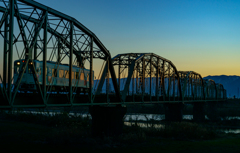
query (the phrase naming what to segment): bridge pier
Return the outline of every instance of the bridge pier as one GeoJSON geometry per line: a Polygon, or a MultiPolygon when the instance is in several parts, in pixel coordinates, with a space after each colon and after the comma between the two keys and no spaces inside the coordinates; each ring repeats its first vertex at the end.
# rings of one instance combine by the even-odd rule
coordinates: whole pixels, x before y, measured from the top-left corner
{"type": "Polygon", "coordinates": [[[205,112],[204,108],[205,104],[203,103],[197,102],[193,104],[193,120],[197,122],[203,122],[205,119],[205,112]]]}
{"type": "Polygon", "coordinates": [[[127,111],[127,107],[118,106],[114,107],[95,106],[90,106],[89,109],[89,111],[92,117],[92,132],[93,136],[104,136],[102,135],[109,136],[117,136],[121,134],[122,133],[123,125],[123,118],[127,111]]]}
{"type": "Polygon", "coordinates": [[[210,120],[215,121],[220,120],[219,114],[217,110],[217,108],[218,102],[216,101],[212,102],[209,102],[207,103],[208,107],[207,112],[207,116],[210,120]]]}
{"type": "Polygon", "coordinates": [[[165,104],[165,120],[168,121],[173,121],[178,122],[182,121],[183,115],[183,108],[184,104],[182,103],[168,103],[170,104],[165,104]]]}

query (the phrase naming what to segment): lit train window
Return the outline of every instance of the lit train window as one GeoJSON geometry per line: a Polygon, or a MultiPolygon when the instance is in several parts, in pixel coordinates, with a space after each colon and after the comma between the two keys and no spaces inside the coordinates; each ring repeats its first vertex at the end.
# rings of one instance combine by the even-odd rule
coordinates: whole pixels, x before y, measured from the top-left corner
{"type": "Polygon", "coordinates": [[[52,77],[57,77],[57,70],[56,69],[52,69],[52,77]]]}
{"type": "Polygon", "coordinates": [[[69,74],[68,71],[65,71],[65,78],[69,78],[69,74]]]}
{"type": "Polygon", "coordinates": [[[62,78],[64,77],[64,70],[59,70],[59,77],[62,78]]]}
{"type": "Polygon", "coordinates": [[[80,80],[84,80],[84,73],[81,73],[80,80]]]}
{"type": "Polygon", "coordinates": [[[75,72],[72,72],[72,79],[75,79],[75,72]]]}
{"type": "Polygon", "coordinates": [[[75,78],[78,79],[79,79],[79,72],[76,72],[75,74],[75,78]]]}

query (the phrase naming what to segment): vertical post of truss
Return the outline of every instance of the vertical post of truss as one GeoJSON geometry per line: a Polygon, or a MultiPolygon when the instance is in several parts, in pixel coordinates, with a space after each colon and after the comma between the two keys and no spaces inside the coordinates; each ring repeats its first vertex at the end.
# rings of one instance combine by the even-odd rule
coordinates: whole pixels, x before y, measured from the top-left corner
{"type": "Polygon", "coordinates": [[[203,99],[201,100],[205,100],[206,98],[205,89],[204,91],[205,84],[201,78],[201,82],[202,92],[203,99]]]}
{"type": "Polygon", "coordinates": [[[4,41],[4,45],[3,58],[3,85],[6,90],[6,86],[7,70],[7,61],[8,63],[7,58],[8,42],[7,44],[8,36],[8,26],[9,28],[8,21],[8,17],[6,17],[4,27],[4,37],[5,37],[4,41]]]}
{"type": "Polygon", "coordinates": [[[163,101],[165,101],[166,94],[165,89],[165,61],[163,61],[162,68],[162,76],[163,74],[162,79],[162,88],[163,90],[162,89],[163,97],[163,101]]]}
{"type": "Polygon", "coordinates": [[[48,17],[48,13],[46,10],[45,15],[44,23],[43,27],[44,25],[43,30],[44,28],[43,35],[43,68],[42,70],[43,74],[42,89],[44,101],[45,106],[46,104],[46,85],[47,69],[47,25],[48,17]]]}
{"type": "Polygon", "coordinates": [[[9,100],[10,104],[11,102],[12,97],[11,99],[12,92],[11,90],[12,86],[11,82],[12,78],[12,71],[13,55],[13,39],[14,23],[14,0],[9,0],[10,4],[9,8],[10,10],[10,14],[9,12],[10,16],[9,29],[9,45],[8,50],[9,48],[8,53],[9,51],[8,56],[8,93],[9,100]]]}
{"type": "Polygon", "coordinates": [[[150,55],[150,101],[152,101],[152,55],[150,55]]]}
{"type": "Polygon", "coordinates": [[[142,61],[142,101],[144,102],[145,86],[145,61],[143,56],[142,61]]]}
{"type": "Polygon", "coordinates": [[[188,100],[191,96],[191,82],[190,77],[189,75],[188,82],[188,100]]]}
{"type": "Polygon", "coordinates": [[[192,88],[193,86],[193,100],[195,100],[196,94],[196,88],[195,79],[195,75],[193,75],[192,88]]]}
{"type": "Polygon", "coordinates": [[[72,96],[73,98],[72,87],[72,80],[73,76],[72,74],[73,58],[73,23],[71,20],[70,27],[70,35],[69,33],[70,39],[70,43],[69,54],[70,52],[69,61],[69,101],[72,106],[73,101],[72,96]]]}
{"type": "MultiPolygon", "coordinates": [[[[178,87],[179,95],[182,102],[184,98],[184,97],[182,93],[182,89],[181,84],[179,76],[177,81],[178,83],[178,87]]],[[[176,72],[177,72],[177,71],[176,70],[176,72]]]]}
{"type": "Polygon", "coordinates": [[[135,101],[134,98],[134,92],[135,80],[135,76],[134,71],[135,73],[135,69],[134,67],[132,78],[132,97],[133,103],[135,101]]]}
{"type": "MultiPolygon", "coordinates": [[[[128,55],[128,66],[127,71],[128,73],[126,74],[129,74],[131,62],[130,64],[130,55],[128,55]]],[[[130,96],[130,88],[128,88],[128,96],[130,96]]]]}
{"type": "Polygon", "coordinates": [[[58,44],[57,57],[57,63],[60,64],[61,56],[60,58],[61,54],[61,46],[62,48],[60,39],[58,39],[58,44]]]}
{"type": "Polygon", "coordinates": [[[174,69],[173,83],[173,101],[175,101],[175,86],[176,84],[175,79],[176,75],[177,71],[176,73],[174,69]]]}
{"type": "Polygon", "coordinates": [[[157,58],[157,62],[156,75],[155,74],[156,80],[156,88],[155,95],[158,102],[159,100],[159,58],[157,58]]]}
{"type": "MultiPolygon", "coordinates": [[[[37,60],[37,39],[36,42],[34,46],[34,60],[37,60]]],[[[38,31],[37,27],[38,27],[37,23],[35,23],[35,33],[39,32],[38,31]]]]}
{"type": "Polygon", "coordinates": [[[198,99],[197,98],[197,75],[195,75],[194,79],[195,85],[195,89],[194,100],[198,99]]]}
{"type": "Polygon", "coordinates": [[[109,103],[109,60],[107,63],[107,74],[106,87],[106,93],[107,103],[109,103]]]}
{"type": "Polygon", "coordinates": [[[170,102],[170,93],[171,81],[170,68],[170,64],[168,62],[168,99],[170,102]]]}
{"type": "MultiPolygon", "coordinates": [[[[90,42],[90,71],[89,86],[89,94],[90,102],[93,103],[92,94],[93,79],[93,40],[94,42],[93,37],[89,38],[91,39],[90,42]]],[[[107,63],[109,66],[109,62],[111,61],[108,61],[107,63]]],[[[106,71],[109,71],[109,67],[108,65],[108,70],[106,71]]],[[[112,59],[107,59],[107,60],[111,60],[112,59]]]]}
{"type": "Polygon", "coordinates": [[[191,89],[192,97],[192,101],[194,99],[194,95],[193,84],[193,80],[191,76],[191,89]]]}
{"type": "Polygon", "coordinates": [[[137,81],[139,81],[138,77],[139,63],[137,63],[136,72],[136,94],[138,94],[138,90],[139,82],[137,81]]]}
{"type": "Polygon", "coordinates": [[[121,76],[120,74],[121,72],[121,60],[120,62],[121,56],[119,56],[119,60],[118,71],[118,81],[119,87],[119,91],[121,91],[121,86],[120,81],[121,77],[120,79],[121,76]]]}
{"type": "Polygon", "coordinates": [[[195,99],[198,99],[199,95],[199,80],[197,75],[196,78],[196,95],[195,99]]]}

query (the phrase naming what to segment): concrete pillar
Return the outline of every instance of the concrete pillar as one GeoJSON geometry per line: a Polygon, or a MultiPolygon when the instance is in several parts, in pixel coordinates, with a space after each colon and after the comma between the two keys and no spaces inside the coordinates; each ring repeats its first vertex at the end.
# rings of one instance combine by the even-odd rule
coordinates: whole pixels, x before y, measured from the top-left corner
{"type": "Polygon", "coordinates": [[[207,110],[207,116],[210,120],[215,121],[221,120],[220,119],[219,112],[217,110],[218,102],[217,101],[215,102],[208,102],[207,105],[208,105],[207,110]]]}
{"type": "Polygon", "coordinates": [[[165,120],[168,121],[173,121],[178,122],[182,121],[183,115],[182,110],[183,112],[183,105],[184,107],[183,103],[172,103],[170,104],[165,104],[165,120]]]}
{"type": "Polygon", "coordinates": [[[92,117],[92,132],[93,136],[117,136],[121,134],[122,134],[123,124],[123,118],[127,111],[127,107],[123,107],[119,106],[115,107],[94,106],[90,106],[89,109],[89,111],[92,117]]]}
{"type": "Polygon", "coordinates": [[[193,120],[197,122],[203,122],[205,119],[205,108],[204,110],[205,106],[204,108],[205,104],[203,103],[197,102],[193,104],[193,120]]]}

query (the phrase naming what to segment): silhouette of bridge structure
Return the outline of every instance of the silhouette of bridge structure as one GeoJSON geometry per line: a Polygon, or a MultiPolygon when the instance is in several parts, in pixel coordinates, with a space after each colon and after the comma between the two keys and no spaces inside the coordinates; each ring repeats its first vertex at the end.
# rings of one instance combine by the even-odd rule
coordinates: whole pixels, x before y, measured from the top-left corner
{"type": "MultiPolygon", "coordinates": [[[[176,66],[169,60],[153,53],[134,53],[118,54],[113,58],[107,49],[94,33],[74,18],[37,2],[30,0],[2,0],[0,4],[1,17],[0,22],[1,36],[0,40],[3,45],[1,62],[2,70],[0,77],[2,84],[0,90],[0,108],[4,109],[33,107],[34,108],[58,107],[90,106],[90,111],[93,118],[94,125],[100,125],[100,118],[105,118],[110,114],[121,121],[121,117],[127,112],[125,106],[132,104],[166,104],[169,120],[176,120],[181,119],[181,109],[184,103],[192,103],[196,106],[199,118],[203,118],[203,105],[210,102],[214,103],[226,100],[226,91],[222,85],[214,82],[214,80],[204,80],[201,75],[193,71],[178,71],[176,66]],[[49,83],[47,71],[42,71],[42,77],[40,82],[39,73],[34,64],[34,60],[42,61],[43,65],[42,70],[47,69],[47,62],[53,63],[58,74],[58,66],[64,63],[69,68],[69,75],[68,79],[62,87],[63,91],[56,91],[53,86],[54,76],[49,83]],[[103,61],[102,69],[99,73],[99,79],[94,80],[94,73],[90,73],[87,87],[81,90],[77,90],[76,82],[78,78],[74,78],[73,67],[85,68],[93,72],[94,60],[103,61]],[[32,74],[36,91],[31,91],[20,92],[19,88],[23,82],[24,75],[28,67],[32,74]],[[25,60],[17,72],[14,70],[14,60],[25,60]],[[98,115],[105,114],[105,116],[98,115]]],[[[120,124],[116,123],[115,127],[120,124]]]]}

